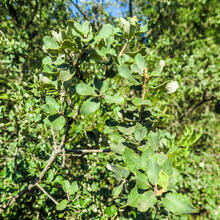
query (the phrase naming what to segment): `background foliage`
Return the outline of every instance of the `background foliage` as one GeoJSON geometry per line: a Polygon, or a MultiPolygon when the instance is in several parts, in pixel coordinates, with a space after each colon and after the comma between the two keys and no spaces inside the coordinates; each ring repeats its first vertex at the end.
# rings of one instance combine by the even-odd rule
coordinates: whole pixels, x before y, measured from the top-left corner
{"type": "MultiPolygon", "coordinates": [[[[41,186],[60,203],[57,207],[37,186],[23,195],[12,205],[5,209],[9,201],[21,191],[38,176],[51,154],[53,141],[49,127],[44,124],[49,111],[63,113],[62,101],[66,101],[67,94],[71,97],[73,118],[84,100],[84,95],[90,95],[94,92],[74,85],[92,82],[98,87],[104,71],[109,79],[109,93],[101,110],[96,111],[92,116],[81,116],[69,129],[69,139],[66,143],[67,149],[102,149],[112,143],[111,148],[120,141],[120,136],[109,135],[111,127],[116,128],[113,120],[120,121],[119,106],[125,101],[116,96],[112,102],[112,95],[118,91],[128,103],[126,108],[132,107],[132,99],[141,96],[141,90],[130,90],[125,81],[118,76],[112,78],[118,71],[117,67],[107,63],[129,62],[136,63],[134,54],[128,52],[138,51],[144,56],[149,73],[159,73],[161,77],[153,79],[151,86],[158,85],[168,80],[177,80],[180,86],[175,94],[167,95],[157,89],[147,95],[146,99],[151,101],[149,126],[153,125],[152,130],[156,129],[160,133],[160,143],[167,148],[160,148],[172,161],[174,166],[179,172],[176,190],[188,196],[197,210],[197,214],[182,216],[170,215],[174,219],[219,219],[219,153],[220,131],[219,120],[220,106],[219,39],[220,3],[216,0],[187,1],[183,0],[173,1],[115,1],[114,7],[121,9],[123,17],[136,16],[141,25],[148,24],[148,28],[134,40],[130,42],[124,53],[132,57],[132,61],[121,61],[117,56],[126,42],[126,37],[117,36],[113,46],[115,51],[104,51],[101,38],[96,40],[95,51],[89,50],[86,41],[74,52],[80,54],[80,71],[73,69],[69,73],[63,72],[59,79],[64,82],[71,78],[70,85],[57,84],[55,76],[46,73],[45,67],[52,61],[45,58],[48,48],[42,47],[43,43],[47,45],[48,39],[45,35],[51,36],[51,31],[67,30],[67,21],[71,18],[75,21],[90,21],[94,33],[98,33],[105,23],[109,23],[121,26],[114,20],[114,14],[108,12],[112,3],[108,1],[82,1],[81,3],[68,1],[15,1],[3,0],[0,4],[0,38],[1,46],[0,85],[0,124],[1,128],[0,143],[1,181],[0,185],[1,199],[1,214],[3,219],[52,219],[57,218],[100,219],[115,218],[127,219],[166,218],[167,211],[158,208],[157,217],[154,210],[143,212],[134,207],[123,206],[126,202],[129,190],[133,187],[132,178],[122,195],[114,197],[121,188],[124,176],[120,182],[114,177],[113,164],[124,166],[120,156],[110,153],[83,154],[71,153],[66,156],[66,165],[62,168],[62,157],[58,157],[42,180],[41,186]],[[67,210],[62,210],[70,199],[73,205],[67,210]],[[47,106],[52,102],[54,109],[47,106]],[[63,88],[68,88],[65,95],[63,88]],[[87,54],[91,54],[89,60],[87,54]],[[112,120],[107,121],[111,116],[112,120]]],[[[71,45],[67,42],[62,48],[68,53],[61,53],[61,59],[72,61],[67,50],[81,44],[71,45]]],[[[53,42],[52,47],[56,50],[57,44],[53,42]]],[[[62,133],[57,137],[58,141],[62,139],[62,133]]]]}

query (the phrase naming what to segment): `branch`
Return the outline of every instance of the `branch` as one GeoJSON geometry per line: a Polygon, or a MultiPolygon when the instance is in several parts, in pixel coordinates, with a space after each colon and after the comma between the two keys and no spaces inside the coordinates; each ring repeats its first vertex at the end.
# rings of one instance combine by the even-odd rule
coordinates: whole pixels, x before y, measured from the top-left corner
{"type": "Polygon", "coordinates": [[[56,140],[56,136],[54,131],[52,127],[51,130],[52,135],[53,139],[54,147],[56,149],[58,149],[57,141],[56,140]]]}
{"type": "Polygon", "coordinates": [[[133,17],[132,6],[132,0],[129,0],[129,11],[130,17],[133,17]]]}
{"type": "Polygon", "coordinates": [[[60,151],[53,150],[53,151],[48,161],[46,166],[45,167],[42,172],[41,172],[39,177],[35,178],[35,180],[31,183],[23,190],[17,194],[17,195],[13,197],[11,201],[7,204],[6,209],[17,201],[17,199],[36,186],[42,179],[51,165],[53,163],[60,151]]]}
{"type": "Polygon", "coordinates": [[[72,153],[79,154],[94,153],[106,153],[111,152],[111,149],[102,149],[104,150],[100,149],[65,149],[66,153],[72,153]]]}
{"type": "Polygon", "coordinates": [[[39,4],[37,0],[36,3],[34,10],[33,15],[29,21],[27,23],[25,27],[27,29],[28,28],[30,24],[32,24],[33,21],[37,13],[38,6],[39,4]]]}
{"type": "Polygon", "coordinates": [[[126,40],[126,42],[122,49],[121,50],[119,54],[119,58],[120,57],[123,55],[124,51],[126,48],[128,44],[128,40],[126,40]]]}
{"type": "Polygon", "coordinates": [[[46,190],[37,183],[36,182],[36,186],[42,191],[43,191],[43,193],[47,195],[47,197],[51,199],[57,206],[58,204],[58,203],[53,197],[49,195],[50,194],[46,192],[46,190]]]}
{"type": "Polygon", "coordinates": [[[72,3],[78,10],[83,16],[86,20],[90,21],[87,16],[86,13],[79,8],[78,4],[76,4],[73,0],[72,3]]]}
{"type": "MultiPolygon", "coordinates": [[[[46,173],[50,168],[52,164],[55,160],[58,154],[60,154],[65,146],[66,141],[68,136],[71,123],[76,119],[79,113],[79,111],[77,111],[73,118],[70,119],[67,123],[65,133],[60,144],[58,146],[57,144],[55,134],[52,128],[51,132],[52,130],[53,141],[54,143],[53,150],[48,161],[46,165],[38,177],[23,190],[13,197],[11,201],[9,202],[8,203],[4,209],[6,209],[17,201],[18,197],[19,198],[27,192],[29,191],[36,186],[38,186],[40,181],[42,180],[46,173]]],[[[0,214],[2,211],[4,210],[0,210],[0,214]]]]}
{"type": "Polygon", "coordinates": [[[151,34],[153,29],[151,27],[147,33],[146,32],[145,38],[146,38],[151,34]]]}
{"type": "MultiPolygon", "coordinates": [[[[144,100],[146,92],[146,86],[149,80],[148,71],[148,69],[146,68],[144,68],[144,82],[142,86],[142,90],[143,88],[142,93],[142,100],[144,100]]],[[[142,121],[143,119],[144,105],[141,105],[139,120],[142,121]]]]}

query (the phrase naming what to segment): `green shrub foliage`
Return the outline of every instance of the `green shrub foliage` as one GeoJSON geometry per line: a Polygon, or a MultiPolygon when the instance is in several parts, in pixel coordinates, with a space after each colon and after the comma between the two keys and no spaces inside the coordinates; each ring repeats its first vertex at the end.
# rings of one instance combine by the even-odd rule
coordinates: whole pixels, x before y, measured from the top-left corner
{"type": "MultiPolygon", "coordinates": [[[[219,68],[219,4],[217,0],[205,1],[184,0],[172,1],[130,1],[130,15],[136,13],[137,17],[115,19],[103,10],[109,3],[98,6],[86,1],[80,5],[74,4],[84,19],[76,14],[74,20],[68,20],[70,13],[70,1],[26,1],[16,2],[3,0],[0,9],[2,21],[0,27],[1,57],[0,96],[0,187],[0,218],[7,219],[195,219],[218,219],[219,170],[218,166],[219,120],[220,81],[219,68]],[[39,25],[38,34],[35,27],[39,25]]],[[[126,6],[126,1],[120,1],[121,6],[126,6]]]]}

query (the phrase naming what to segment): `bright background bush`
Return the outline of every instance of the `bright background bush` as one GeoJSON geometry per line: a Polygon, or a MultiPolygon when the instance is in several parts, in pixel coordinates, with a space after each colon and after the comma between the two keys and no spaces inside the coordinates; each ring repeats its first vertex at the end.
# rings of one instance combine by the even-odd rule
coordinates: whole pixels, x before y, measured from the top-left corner
{"type": "MultiPolygon", "coordinates": [[[[219,214],[219,156],[220,128],[219,123],[220,103],[219,38],[220,4],[218,0],[205,1],[186,0],[170,1],[128,1],[118,1],[112,3],[108,1],[84,1],[80,3],[68,1],[13,1],[3,0],[0,4],[0,40],[1,44],[0,53],[1,62],[0,69],[1,73],[0,78],[0,124],[1,128],[0,142],[1,146],[0,150],[1,178],[0,189],[1,217],[5,219],[52,219],[56,218],[101,219],[113,218],[138,219],[155,216],[154,212],[143,213],[132,207],[123,207],[126,195],[114,199],[111,192],[118,183],[107,168],[114,160],[119,163],[120,159],[110,153],[103,153],[80,155],[69,155],[66,159],[66,167],[62,168],[62,160],[61,156],[52,166],[42,181],[42,186],[59,202],[65,198],[65,180],[69,180],[73,185],[73,191],[77,192],[74,202],[74,209],[67,212],[57,210],[53,202],[38,188],[34,188],[25,194],[13,205],[4,210],[10,199],[26,187],[41,171],[50,155],[52,140],[51,132],[45,124],[44,120],[46,116],[39,106],[44,105],[46,96],[52,96],[56,98],[58,94],[52,85],[47,87],[41,82],[43,69],[42,60],[46,55],[43,47],[43,37],[51,32],[66,28],[67,22],[70,18],[77,22],[89,20],[95,33],[101,29],[104,24],[108,23],[115,24],[116,13],[110,13],[113,4],[113,10],[120,9],[124,18],[136,16],[143,25],[148,23],[148,29],[126,50],[135,51],[141,48],[140,53],[146,56],[146,61],[149,73],[156,71],[161,61],[166,62],[161,75],[155,82],[157,85],[167,80],[177,80],[180,86],[176,93],[168,95],[156,90],[149,99],[152,103],[154,127],[160,129],[162,140],[168,147],[164,150],[172,161],[174,166],[179,172],[176,190],[187,195],[197,209],[197,214],[182,216],[170,216],[174,219],[218,219],[219,214]]],[[[106,106],[105,112],[97,111],[93,116],[82,119],[71,127],[70,137],[73,139],[66,144],[69,149],[73,146],[88,149],[98,148],[105,145],[107,141],[103,135],[106,119],[113,117],[118,110],[106,106]]],[[[140,95],[140,91],[133,95],[127,88],[124,81],[117,77],[110,81],[110,86],[113,91],[119,90],[129,100],[140,95]]],[[[84,63],[81,67],[88,75],[81,77],[92,77],[93,72],[100,77],[103,70],[102,63],[84,63]]],[[[156,218],[161,219],[166,218],[166,214],[161,211],[156,218]]],[[[72,101],[82,103],[83,99],[76,96],[72,101]]],[[[113,75],[118,71],[113,67],[108,74],[113,75]]],[[[73,94],[74,90],[68,93],[73,94]]]]}

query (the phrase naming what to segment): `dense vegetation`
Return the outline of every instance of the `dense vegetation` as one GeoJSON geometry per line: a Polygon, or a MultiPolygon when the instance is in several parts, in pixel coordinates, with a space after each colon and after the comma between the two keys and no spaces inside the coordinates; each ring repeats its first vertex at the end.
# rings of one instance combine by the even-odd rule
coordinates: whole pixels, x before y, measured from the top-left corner
{"type": "Polygon", "coordinates": [[[0,179],[0,211],[2,219],[168,219],[219,219],[219,179],[220,107],[220,2],[216,0],[139,1],[135,0],[110,2],[106,1],[84,1],[80,4],[76,1],[2,0],[0,4],[0,73],[0,179]],[[123,18],[114,18],[114,14],[108,13],[112,3],[115,9],[122,9],[123,18]]]}

